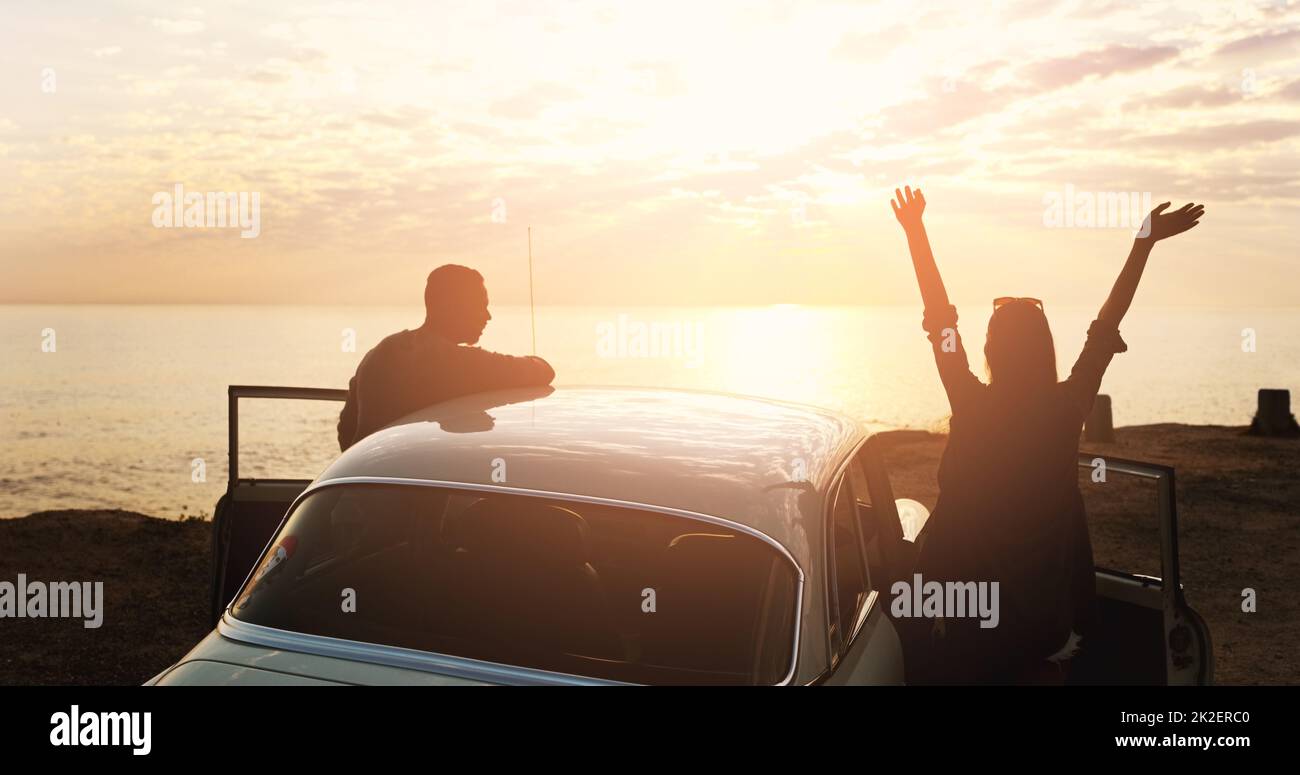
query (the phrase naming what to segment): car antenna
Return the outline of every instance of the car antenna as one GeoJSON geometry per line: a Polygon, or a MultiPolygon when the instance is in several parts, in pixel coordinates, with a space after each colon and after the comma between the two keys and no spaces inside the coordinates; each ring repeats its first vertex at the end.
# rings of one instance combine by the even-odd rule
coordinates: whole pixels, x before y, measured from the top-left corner
{"type": "Polygon", "coordinates": [[[532,355],[537,356],[536,341],[535,312],[533,286],[533,268],[531,238],[531,225],[528,228],[528,251],[529,273],[530,309],[530,315],[532,335],[532,355]]]}
{"type": "MultiPolygon", "coordinates": [[[[527,228],[528,238],[528,254],[529,276],[530,306],[530,316],[532,336],[532,354],[535,358],[537,354],[536,347],[535,308],[534,302],[533,283],[533,269],[531,239],[531,226],[527,228]]],[[[530,400],[530,424],[535,426],[535,402],[530,400]]]]}

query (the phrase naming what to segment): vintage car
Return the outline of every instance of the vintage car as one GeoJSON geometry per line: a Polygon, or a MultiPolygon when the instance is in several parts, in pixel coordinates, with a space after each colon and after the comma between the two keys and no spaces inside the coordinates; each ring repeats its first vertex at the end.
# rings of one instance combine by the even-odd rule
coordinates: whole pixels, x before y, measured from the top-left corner
{"type": "MultiPolygon", "coordinates": [[[[895,498],[881,453],[882,442],[849,418],[813,408],[729,395],[641,388],[522,389],[470,396],[427,408],[361,440],[312,481],[240,479],[238,472],[238,401],[242,398],[343,399],[342,390],[232,386],[230,394],[230,480],[214,520],[213,632],[150,684],[895,684],[904,682],[903,650],[889,610],[890,581],[908,577],[928,513],[919,502],[895,498]]],[[[1162,579],[1098,569],[1101,623],[1070,679],[1080,683],[1201,684],[1212,679],[1209,631],[1185,602],[1179,584],[1172,469],[1108,460],[1111,474],[1149,478],[1159,490],[1162,579]]]]}

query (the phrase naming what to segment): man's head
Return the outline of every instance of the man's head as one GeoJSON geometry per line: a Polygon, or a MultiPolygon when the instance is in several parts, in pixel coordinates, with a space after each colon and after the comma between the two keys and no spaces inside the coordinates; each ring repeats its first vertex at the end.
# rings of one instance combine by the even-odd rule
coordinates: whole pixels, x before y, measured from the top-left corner
{"type": "Polygon", "coordinates": [[[455,343],[473,344],[477,342],[491,316],[488,310],[488,297],[482,276],[477,271],[461,265],[448,264],[438,267],[429,274],[424,295],[426,311],[426,326],[439,335],[455,343]]]}

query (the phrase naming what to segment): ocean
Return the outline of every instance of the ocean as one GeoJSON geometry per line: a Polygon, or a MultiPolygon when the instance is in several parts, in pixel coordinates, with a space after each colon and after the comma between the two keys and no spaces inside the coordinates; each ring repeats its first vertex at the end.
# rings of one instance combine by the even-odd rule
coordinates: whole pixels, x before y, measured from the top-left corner
{"type": "MultiPolygon", "coordinates": [[[[210,516],[226,479],[226,387],[231,384],[344,387],[367,349],[389,333],[420,324],[423,310],[410,307],[79,305],[0,305],[0,518],[63,508],[127,508],[161,517],[210,516]]],[[[813,404],[845,412],[872,428],[942,429],[948,411],[915,307],[848,308],[782,305],[756,308],[542,307],[536,310],[536,348],[557,370],[556,385],[634,385],[705,389],[813,404]]],[[[1300,309],[1240,309],[1143,308],[1137,305],[1122,328],[1130,352],[1116,356],[1102,387],[1113,399],[1115,425],[1162,423],[1245,425],[1254,413],[1257,388],[1300,388],[1300,309]]],[[[338,405],[329,402],[248,400],[241,402],[241,476],[313,478],[338,454],[335,432],[338,405]]],[[[528,307],[494,306],[482,347],[525,355],[533,349],[528,307]]],[[[1062,378],[1077,355],[1095,309],[1049,309],[1062,378]]],[[[962,328],[976,373],[983,373],[982,344],[988,306],[962,305],[962,328]]]]}

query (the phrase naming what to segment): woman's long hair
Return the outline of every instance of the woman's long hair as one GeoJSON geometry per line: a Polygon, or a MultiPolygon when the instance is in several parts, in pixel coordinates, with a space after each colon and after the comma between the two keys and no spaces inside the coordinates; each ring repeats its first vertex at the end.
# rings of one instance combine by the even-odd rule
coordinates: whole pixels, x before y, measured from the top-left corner
{"type": "Polygon", "coordinates": [[[1018,301],[1006,304],[996,309],[990,318],[984,351],[990,384],[996,388],[1012,390],[1018,393],[1033,393],[1057,383],[1056,361],[1053,339],[1045,313],[1035,303],[1018,301]]]}

